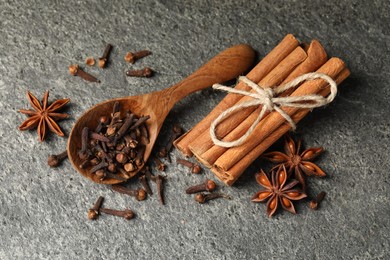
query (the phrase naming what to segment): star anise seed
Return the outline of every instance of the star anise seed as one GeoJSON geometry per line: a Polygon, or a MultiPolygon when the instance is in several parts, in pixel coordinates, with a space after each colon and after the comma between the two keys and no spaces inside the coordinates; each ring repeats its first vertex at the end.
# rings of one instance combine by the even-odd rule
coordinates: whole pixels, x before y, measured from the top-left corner
{"type": "Polygon", "coordinates": [[[285,167],[281,166],[276,170],[271,171],[271,182],[265,172],[261,170],[261,172],[256,174],[256,181],[262,186],[267,189],[257,192],[252,198],[252,202],[264,202],[268,200],[267,205],[267,213],[270,218],[276,211],[280,203],[283,208],[284,209],[294,214],[296,213],[292,200],[300,200],[308,196],[304,192],[298,189],[292,189],[299,183],[296,179],[286,184],[287,178],[287,173],[285,167]]]}
{"type": "Polygon", "coordinates": [[[47,127],[51,131],[55,133],[60,136],[65,136],[61,129],[56,122],[57,121],[63,119],[68,118],[68,115],[64,113],[57,113],[57,111],[64,107],[70,100],[69,98],[57,100],[48,106],[49,91],[46,91],[41,103],[31,92],[27,91],[27,97],[29,102],[33,109],[21,109],[18,111],[29,116],[19,127],[21,131],[34,129],[36,126],[40,142],[44,141],[47,131],[47,127]]]}
{"type": "Polygon", "coordinates": [[[299,140],[296,145],[294,141],[290,136],[286,136],[284,147],[284,153],[276,151],[267,153],[262,156],[264,158],[270,161],[279,164],[275,168],[284,165],[287,169],[289,176],[293,171],[295,177],[299,182],[302,186],[303,190],[306,190],[305,174],[309,176],[313,176],[322,177],[326,176],[325,172],[319,167],[315,164],[311,162],[313,160],[324,151],[322,147],[316,147],[307,149],[300,153],[301,144],[301,140],[299,140]]]}

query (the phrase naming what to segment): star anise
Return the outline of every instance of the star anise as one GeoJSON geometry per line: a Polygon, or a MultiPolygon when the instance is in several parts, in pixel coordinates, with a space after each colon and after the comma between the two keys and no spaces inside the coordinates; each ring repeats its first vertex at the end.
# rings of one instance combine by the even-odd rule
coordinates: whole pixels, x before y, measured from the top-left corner
{"type": "Polygon", "coordinates": [[[42,100],[42,104],[31,92],[27,91],[27,97],[29,102],[33,109],[21,109],[18,111],[29,116],[19,127],[21,131],[33,129],[37,127],[38,136],[40,141],[43,141],[47,133],[47,127],[51,131],[55,133],[60,136],[65,136],[61,129],[55,121],[68,118],[68,115],[64,113],[57,113],[56,111],[60,110],[64,106],[71,100],[69,99],[62,99],[54,101],[49,107],[48,104],[49,91],[46,91],[42,100]]]}
{"type": "Polygon", "coordinates": [[[267,213],[270,218],[276,211],[280,203],[284,209],[294,214],[296,213],[294,206],[291,200],[299,200],[308,196],[305,193],[298,189],[293,189],[299,182],[295,179],[286,184],[287,178],[288,178],[286,170],[284,166],[280,166],[277,170],[275,169],[271,171],[271,182],[265,172],[261,170],[261,172],[256,174],[256,181],[262,186],[267,189],[257,192],[252,198],[252,202],[264,202],[268,199],[267,206],[267,213]]]}
{"type": "Polygon", "coordinates": [[[286,136],[284,147],[285,153],[280,152],[276,151],[267,153],[262,156],[264,158],[275,163],[278,163],[277,168],[281,165],[285,166],[290,176],[293,171],[295,176],[295,177],[299,182],[302,186],[303,190],[306,190],[305,174],[309,176],[315,176],[322,177],[326,176],[325,172],[319,167],[315,164],[311,162],[313,160],[324,151],[322,147],[316,147],[307,149],[300,153],[301,144],[301,140],[299,140],[296,145],[294,141],[290,136],[286,136]]]}

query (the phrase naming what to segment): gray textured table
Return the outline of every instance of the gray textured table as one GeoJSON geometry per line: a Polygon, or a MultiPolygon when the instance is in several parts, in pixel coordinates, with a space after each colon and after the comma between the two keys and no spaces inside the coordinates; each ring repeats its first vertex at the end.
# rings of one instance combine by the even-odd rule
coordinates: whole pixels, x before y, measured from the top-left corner
{"type": "MultiPolygon", "coordinates": [[[[389,1],[291,1],[287,3],[271,1],[152,1],[66,1],[59,3],[38,0],[35,4],[0,0],[0,112],[2,123],[0,130],[0,259],[147,259],[267,259],[273,257],[277,259],[388,259],[390,234],[389,179],[390,94],[389,89],[389,1]],[[46,163],[48,154],[57,153],[65,148],[67,139],[50,134],[44,143],[38,143],[36,132],[19,132],[16,127],[26,118],[16,110],[29,107],[24,93],[28,89],[40,98],[45,90],[51,90],[51,100],[64,97],[72,98],[67,112],[72,116],[59,124],[68,134],[74,122],[87,108],[106,99],[144,93],[170,86],[186,76],[223,49],[238,43],[249,43],[263,57],[288,33],[292,33],[304,42],[317,37],[331,55],[344,59],[353,73],[341,87],[336,101],[324,109],[317,109],[300,123],[297,133],[305,139],[307,145],[323,145],[327,151],[318,162],[329,175],[323,179],[310,179],[311,195],[323,190],[329,192],[319,211],[311,211],[304,202],[297,205],[298,215],[283,212],[270,219],[265,215],[265,205],[251,203],[249,199],[259,188],[252,175],[262,166],[261,162],[250,167],[234,187],[221,187],[222,191],[235,198],[231,201],[214,201],[208,205],[197,205],[182,191],[185,187],[213,174],[207,171],[204,176],[192,176],[182,167],[171,164],[167,171],[166,206],[160,206],[155,195],[142,203],[113,192],[106,187],[92,183],[74,171],[69,162],[56,169],[49,169],[46,163]],[[68,66],[73,63],[82,63],[87,56],[99,57],[107,41],[115,46],[111,56],[112,62],[105,71],[95,67],[88,70],[102,80],[102,84],[91,84],[68,75],[68,66]],[[106,206],[116,208],[132,207],[138,216],[133,222],[104,215],[96,222],[87,221],[86,211],[99,195],[106,196],[106,206]],[[151,49],[154,55],[136,63],[135,67],[151,66],[159,73],[151,79],[132,79],[124,77],[124,69],[131,67],[122,60],[126,50],[151,49]]],[[[208,89],[192,95],[175,106],[162,130],[162,141],[175,121],[189,129],[215,106],[224,95],[208,89]]]]}

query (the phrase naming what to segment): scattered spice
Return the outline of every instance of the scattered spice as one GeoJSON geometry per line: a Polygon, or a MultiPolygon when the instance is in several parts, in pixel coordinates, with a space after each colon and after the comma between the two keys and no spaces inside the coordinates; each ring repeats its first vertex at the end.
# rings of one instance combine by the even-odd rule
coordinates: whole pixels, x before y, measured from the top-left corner
{"type": "Polygon", "coordinates": [[[129,220],[133,219],[135,215],[133,211],[129,209],[126,209],[122,211],[118,210],[111,209],[105,208],[101,208],[100,211],[101,212],[109,215],[118,216],[123,218],[127,220],[129,220]]]}
{"type": "Polygon", "coordinates": [[[89,171],[97,176],[101,180],[108,178],[112,178],[120,180],[126,180],[135,175],[137,169],[142,167],[144,163],[145,144],[142,143],[141,136],[137,134],[140,126],[144,126],[145,122],[151,117],[143,116],[138,118],[128,110],[124,118],[121,115],[119,101],[114,104],[110,118],[106,116],[99,117],[98,125],[94,130],[84,127],[81,134],[81,148],[78,152],[79,158],[85,161],[80,165],[86,170],[89,166],[89,171]]]}
{"type": "Polygon", "coordinates": [[[155,177],[151,179],[155,182],[156,182],[157,187],[157,191],[159,200],[162,205],[165,205],[164,193],[164,189],[163,184],[165,178],[162,175],[158,174],[157,176],[153,176],[155,177]]]}
{"type": "Polygon", "coordinates": [[[74,76],[78,76],[87,81],[93,82],[100,83],[100,80],[82,70],[77,64],[74,64],[69,66],[69,73],[74,76]]]}
{"type": "Polygon", "coordinates": [[[85,61],[85,64],[90,66],[94,66],[95,64],[95,59],[92,57],[87,57],[85,61]]]}
{"type": "Polygon", "coordinates": [[[301,140],[299,140],[296,145],[294,141],[290,136],[287,135],[285,140],[284,149],[284,153],[276,151],[267,153],[262,156],[264,158],[274,163],[278,163],[277,167],[284,165],[288,171],[289,176],[293,171],[296,178],[302,186],[303,190],[306,190],[305,174],[309,176],[313,176],[322,177],[326,176],[325,172],[319,167],[315,164],[311,162],[313,160],[322,153],[324,149],[321,147],[309,148],[300,153],[301,144],[301,140]]]}
{"type": "Polygon", "coordinates": [[[147,50],[141,50],[143,51],[134,52],[136,53],[131,52],[127,52],[124,59],[126,60],[124,61],[134,64],[137,60],[150,55],[153,53],[147,50]]]}
{"type": "Polygon", "coordinates": [[[323,191],[321,192],[317,195],[315,199],[311,200],[309,205],[311,209],[316,210],[318,209],[320,203],[322,202],[326,195],[326,193],[327,192],[323,191]]]}
{"type": "Polygon", "coordinates": [[[172,149],[174,141],[183,134],[183,130],[179,125],[175,124],[172,129],[172,134],[168,142],[165,147],[163,147],[159,150],[158,155],[161,158],[167,158],[169,162],[171,162],[169,154],[172,149]]]}
{"type": "Polygon", "coordinates": [[[55,155],[53,154],[48,157],[48,165],[51,167],[58,167],[68,156],[67,150],[66,150],[61,153],[57,155],[55,155]]]}
{"type": "Polygon", "coordinates": [[[284,209],[294,214],[296,213],[294,206],[291,200],[300,200],[308,196],[304,192],[298,189],[293,189],[299,182],[294,179],[290,182],[286,184],[288,176],[284,164],[276,170],[271,171],[271,182],[265,172],[261,170],[261,172],[256,174],[256,181],[262,186],[267,189],[257,192],[252,198],[252,202],[264,202],[268,199],[267,206],[267,213],[270,218],[276,211],[280,202],[284,209]]]}
{"type": "Polygon", "coordinates": [[[151,189],[147,179],[145,175],[143,175],[139,177],[139,180],[144,189],[149,195],[153,195],[153,193],[151,189]]]}
{"type": "Polygon", "coordinates": [[[187,167],[191,170],[191,173],[198,174],[201,172],[202,168],[198,164],[190,162],[190,161],[183,159],[179,159],[179,158],[175,161],[179,164],[183,165],[187,167]]]}
{"type": "Polygon", "coordinates": [[[204,183],[198,185],[192,186],[186,189],[186,193],[188,194],[192,194],[200,192],[206,191],[210,192],[215,190],[216,188],[217,187],[215,182],[211,180],[207,179],[206,180],[204,183]]]}
{"type": "Polygon", "coordinates": [[[97,200],[93,206],[93,207],[88,210],[88,219],[93,220],[97,219],[100,213],[100,209],[104,200],[104,197],[100,196],[97,200]]]}
{"type": "Polygon", "coordinates": [[[166,165],[156,156],[153,157],[155,163],[156,169],[160,171],[165,171],[166,165]]]}
{"type": "Polygon", "coordinates": [[[136,200],[141,201],[145,200],[147,196],[147,194],[145,190],[143,189],[139,189],[133,190],[125,187],[121,185],[112,185],[112,189],[117,192],[131,196],[136,198],[136,200]]]}
{"type": "Polygon", "coordinates": [[[140,70],[128,70],[126,73],[127,76],[132,77],[146,77],[148,78],[153,76],[154,72],[151,68],[147,67],[144,68],[140,70]]]}
{"type": "Polygon", "coordinates": [[[111,44],[107,44],[103,54],[102,57],[99,58],[98,62],[98,66],[101,68],[105,68],[107,64],[108,59],[111,52],[113,46],[111,44]]]}
{"type": "Polygon", "coordinates": [[[43,98],[41,103],[31,92],[27,91],[27,97],[29,102],[33,109],[21,109],[18,111],[29,116],[18,128],[22,131],[37,128],[38,135],[39,137],[39,141],[44,141],[48,129],[53,132],[59,136],[65,136],[61,129],[58,125],[56,121],[63,119],[68,118],[68,114],[62,113],[58,113],[57,111],[63,108],[71,100],[67,98],[65,99],[61,99],[54,101],[50,106],[48,103],[49,91],[46,91],[43,98]]]}
{"type": "Polygon", "coordinates": [[[231,197],[227,195],[219,193],[212,193],[208,194],[202,193],[197,193],[194,198],[198,203],[203,204],[211,200],[219,198],[224,198],[230,200],[231,200],[231,197]]]}

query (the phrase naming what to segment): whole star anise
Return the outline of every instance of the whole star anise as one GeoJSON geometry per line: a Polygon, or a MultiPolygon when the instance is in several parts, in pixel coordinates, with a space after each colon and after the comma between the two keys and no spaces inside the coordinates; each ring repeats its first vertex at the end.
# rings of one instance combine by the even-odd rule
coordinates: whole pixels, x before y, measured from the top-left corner
{"type": "Polygon", "coordinates": [[[265,172],[261,170],[261,172],[256,174],[256,181],[262,186],[267,189],[257,192],[252,198],[252,202],[264,202],[268,199],[267,206],[267,213],[270,218],[276,211],[280,203],[284,209],[294,214],[296,213],[294,206],[291,200],[299,200],[308,196],[305,193],[298,189],[293,189],[299,182],[295,179],[290,182],[286,184],[287,178],[288,178],[286,170],[284,166],[280,166],[277,170],[275,169],[271,171],[271,182],[265,172]]]}
{"type": "Polygon", "coordinates": [[[293,171],[295,176],[295,177],[299,182],[302,186],[303,190],[306,190],[305,174],[309,176],[315,176],[322,177],[326,176],[325,172],[319,167],[315,164],[311,162],[313,160],[324,151],[322,147],[316,147],[307,149],[300,153],[301,144],[301,140],[299,140],[296,145],[294,141],[290,136],[286,136],[284,147],[285,154],[277,151],[266,153],[262,157],[270,161],[278,164],[276,167],[283,165],[285,166],[290,176],[293,171]]]}
{"type": "Polygon", "coordinates": [[[54,101],[49,107],[48,104],[49,91],[46,91],[42,100],[42,104],[31,92],[27,91],[27,97],[29,102],[33,109],[21,109],[18,111],[29,116],[19,127],[21,131],[33,129],[37,127],[38,136],[40,141],[43,141],[47,133],[47,127],[53,132],[60,136],[65,136],[61,129],[55,121],[68,118],[68,115],[64,113],[57,113],[56,111],[60,110],[64,106],[71,100],[67,98],[54,101]]]}

